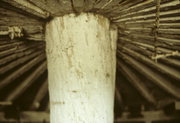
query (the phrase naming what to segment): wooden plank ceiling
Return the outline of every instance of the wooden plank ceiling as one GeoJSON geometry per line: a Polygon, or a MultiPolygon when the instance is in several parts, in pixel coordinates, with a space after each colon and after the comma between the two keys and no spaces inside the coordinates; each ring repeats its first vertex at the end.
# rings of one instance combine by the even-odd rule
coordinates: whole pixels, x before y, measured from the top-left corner
{"type": "Polygon", "coordinates": [[[47,73],[45,52],[44,31],[45,23],[55,16],[61,16],[70,13],[91,12],[103,15],[107,17],[111,20],[111,23],[117,25],[119,30],[117,56],[116,107],[115,112],[130,111],[132,106],[145,107],[145,110],[154,110],[162,108],[166,104],[180,99],[180,48],[180,0],[97,0],[0,0],[0,32],[7,30],[9,26],[19,26],[23,28],[24,37],[10,40],[8,36],[0,36],[0,110],[6,110],[9,104],[20,108],[20,110],[34,110],[49,111],[47,81],[47,73]]]}

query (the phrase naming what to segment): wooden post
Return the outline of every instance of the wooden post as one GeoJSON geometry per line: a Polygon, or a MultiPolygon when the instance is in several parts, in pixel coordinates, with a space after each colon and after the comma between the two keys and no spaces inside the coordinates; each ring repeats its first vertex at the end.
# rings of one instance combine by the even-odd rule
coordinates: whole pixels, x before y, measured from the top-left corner
{"type": "Polygon", "coordinates": [[[47,24],[46,29],[46,47],[48,66],[48,78],[49,82],[50,102],[50,113],[51,123],[113,123],[113,111],[114,101],[115,81],[116,59],[115,50],[116,52],[117,29],[114,27],[110,27],[110,23],[108,19],[102,16],[89,13],[82,13],[79,15],[71,14],[61,17],[57,17],[47,24]]]}

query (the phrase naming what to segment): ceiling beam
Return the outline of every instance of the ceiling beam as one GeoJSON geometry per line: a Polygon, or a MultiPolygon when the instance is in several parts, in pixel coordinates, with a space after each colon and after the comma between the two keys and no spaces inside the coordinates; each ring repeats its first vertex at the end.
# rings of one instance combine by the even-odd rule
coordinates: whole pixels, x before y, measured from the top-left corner
{"type": "Polygon", "coordinates": [[[49,17],[49,13],[43,10],[31,3],[26,0],[1,0],[2,2],[7,3],[12,6],[28,13],[35,16],[45,19],[49,17]]]}
{"type": "Polygon", "coordinates": [[[146,86],[136,74],[131,71],[131,69],[127,67],[124,63],[119,60],[117,63],[118,69],[126,76],[129,81],[136,89],[139,93],[140,94],[150,103],[154,105],[157,103],[155,99],[149,90],[146,86]]]}
{"type": "Polygon", "coordinates": [[[172,84],[172,83],[167,80],[161,76],[155,73],[149,68],[148,67],[141,63],[137,60],[129,56],[128,55],[118,51],[118,56],[124,60],[125,62],[129,64],[138,71],[145,76],[155,84],[159,86],[160,88],[164,89],[164,90],[178,99],[180,99],[179,92],[180,94],[180,89],[172,84]]]}
{"type": "Polygon", "coordinates": [[[39,108],[40,106],[40,104],[42,100],[46,95],[48,92],[48,80],[46,79],[41,86],[36,95],[34,99],[33,100],[32,104],[30,108],[31,110],[35,110],[39,108]]]}

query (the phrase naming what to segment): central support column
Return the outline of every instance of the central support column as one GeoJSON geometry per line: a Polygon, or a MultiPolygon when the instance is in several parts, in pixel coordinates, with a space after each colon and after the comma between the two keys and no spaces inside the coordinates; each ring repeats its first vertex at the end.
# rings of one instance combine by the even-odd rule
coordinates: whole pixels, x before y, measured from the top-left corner
{"type": "Polygon", "coordinates": [[[114,101],[115,81],[116,59],[115,51],[116,53],[117,28],[110,28],[110,23],[108,19],[102,16],[89,13],[83,13],[79,15],[72,14],[66,15],[62,17],[57,17],[47,24],[46,29],[46,47],[48,66],[48,78],[49,82],[50,102],[50,118],[51,123],[113,123],[113,113],[114,101]]]}

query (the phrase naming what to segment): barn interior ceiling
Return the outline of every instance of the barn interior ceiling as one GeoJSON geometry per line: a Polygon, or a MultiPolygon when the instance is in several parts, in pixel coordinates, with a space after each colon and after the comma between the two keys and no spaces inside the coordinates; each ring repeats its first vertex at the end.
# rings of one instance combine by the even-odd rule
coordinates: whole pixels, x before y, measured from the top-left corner
{"type": "Polygon", "coordinates": [[[53,17],[60,16],[70,13],[76,13],[77,15],[82,12],[87,12],[100,14],[108,18],[112,23],[118,27],[117,63],[116,91],[115,112],[118,118],[122,112],[133,112],[135,107],[141,111],[142,110],[149,111],[162,109],[168,105],[178,102],[180,99],[180,20],[180,0],[0,0],[0,111],[7,111],[12,108],[17,108],[22,111],[49,111],[49,103],[47,75],[45,48],[45,24],[49,22],[53,17]]]}

